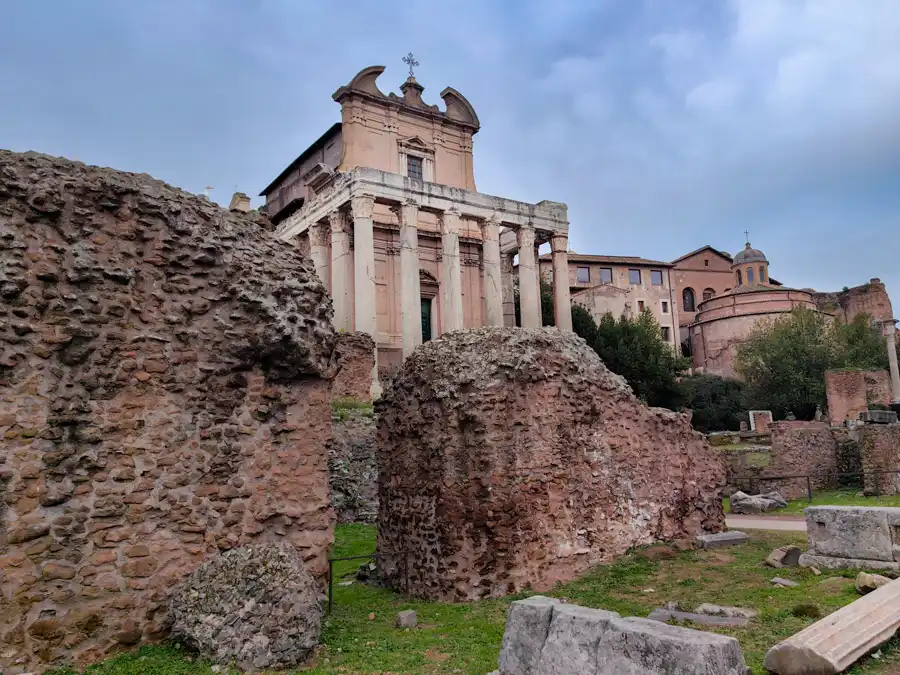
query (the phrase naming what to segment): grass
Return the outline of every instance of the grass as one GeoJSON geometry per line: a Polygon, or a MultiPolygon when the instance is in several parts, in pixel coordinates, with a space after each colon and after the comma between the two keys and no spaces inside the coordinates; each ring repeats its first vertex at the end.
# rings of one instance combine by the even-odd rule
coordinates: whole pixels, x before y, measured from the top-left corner
{"type": "Polygon", "coordinates": [[[372,401],[362,401],[349,397],[340,397],[332,401],[333,420],[343,421],[352,416],[359,415],[370,417],[374,417],[374,407],[372,401]]]}
{"type": "MultiPolygon", "coordinates": [[[[858,598],[850,582],[840,589],[821,585],[822,578],[800,568],[778,570],[776,575],[800,582],[798,588],[775,588],[768,582],[777,572],[762,565],[767,554],[776,546],[806,543],[803,533],[754,532],[749,543],[736,548],[680,553],[675,559],[652,562],[630,553],[613,564],[596,567],[574,582],[560,585],[547,594],[582,605],[617,611],[624,615],[643,616],[673,599],[690,609],[703,601],[758,609],[760,616],[747,628],[716,631],[737,637],[754,674],[763,674],[762,659],[768,648],[813,622],[807,607],[794,616],[796,606],[814,604],[826,614],[858,598]]],[[[357,582],[349,586],[335,586],[335,610],[325,621],[322,638],[325,645],[315,665],[305,673],[486,673],[496,668],[509,598],[454,605],[411,600],[384,589],[372,588],[357,582]],[[416,609],[420,625],[414,630],[399,630],[394,627],[395,614],[402,609],[416,609]]],[[[183,673],[211,674],[209,665],[173,645],[145,647],[134,653],[116,657],[85,671],[93,675],[179,675],[183,673]]],[[[375,528],[363,525],[338,526],[334,556],[366,554],[374,549],[375,528]]],[[[883,648],[879,659],[867,658],[848,672],[854,675],[894,675],[900,671],[900,638],[883,648]]],[[[360,561],[336,563],[336,577],[351,578],[360,561]]]]}
{"type": "MultiPolygon", "coordinates": [[[[874,496],[857,496],[861,488],[847,488],[814,492],[812,502],[805,498],[790,501],[787,506],[764,515],[776,516],[785,515],[802,516],[804,509],[810,506],[819,506],[832,505],[837,506],[900,507],[900,495],[874,496]]],[[[729,498],[723,498],[723,507],[726,513],[730,512],[729,498]]]]}

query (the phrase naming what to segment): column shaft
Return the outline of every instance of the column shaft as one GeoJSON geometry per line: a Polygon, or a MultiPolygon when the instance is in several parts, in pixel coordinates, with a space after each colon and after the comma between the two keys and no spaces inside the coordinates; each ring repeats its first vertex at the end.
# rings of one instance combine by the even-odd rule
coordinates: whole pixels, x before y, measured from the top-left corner
{"type": "Polygon", "coordinates": [[[354,233],[354,288],[355,330],[370,334],[376,345],[371,388],[373,399],[377,399],[382,392],[378,377],[378,343],[375,264],[374,247],[374,227],[372,217],[374,206],[374,198],[369,196],[352,197],[351,204],[354,233]]]}
{"type": "Polygon", "coordinates": [[[567,258],[568,246],[567,236],[556,235],[551,238],[553,274],[555,325],[561,330],[572,331],[571,300],[570,296],[568,262],[567,258]]]}
{"type": "Polygon", "coordinates": [[[422,322],[417,223],[418,209],[416,203],[405,203],[399,208],[400,230],[400,292],[401,306],[402,352],[405,359],[422,342],[422,322]]]}
{"type": "Polygon", "coordinates": [[[442,333],[463,329],[463,321],[461,267],[459,240],[459,213],[451,209],[442,214],[442,242],[443,246],[442,259],[441,301],[442,333]]]}
{"type": "Polygon", "coordinates": [[[485,311],[484,324],[488,326],[504,326],[503,289],[499,234],[500,226],[497,220],[486,220],[482,225],[482,237],[483,283],[485,302],[485,311]]]}
{"type": "Polygon", "coordinates": [[[540,299],[535,254],[535,232],[533,227],[520,227],[518,231],[519,257],[519,291],[521,326],[525,328],[540,328],[540,299]]]}
{"type": "Polygon", "coordinates": [[[330,281],[328,273],[329,261],[328,238],[328,226],[324,223],[320,222],[310,225],[308,233],[310,244],[310,253],[317,275],[327,290],[330,290],[330,281]]]}
{"type": "Polygon", "coordinates": [[[541,281],[540,260],[539,245],[536,244],[534,248],[535,272],[538,294],[538,302],[537,306],[538,316],[538,326],[544,326],[543,317],[543,307],[542,294],[541,281]]]}
{"type": "Polygon", "coordinates": [[[892,387],[892,395],[893,403],[900,403],[900,369],[898,369],[898,363],[896,347],[896,327],[893,320],[890,320],[887,330],[886,340],[887,344],[889,364],[892,387]]]}
{"type": "Polygon", "coordinates": [[[515,313],[514,255],[502,255],[501,270],[503,297],[503,325],[510,327],[516,327],[515,313]]]}
{"type": "Polygon", "coordinates": [[[353,255],[350,248],[349,226],[347,215],[340,211],[335,211],[328,215],[331,229],[331,290],[334,312],[334,329],[349,332],[353,331],[353,318],[350,313],[351,269],[353,255]]]}

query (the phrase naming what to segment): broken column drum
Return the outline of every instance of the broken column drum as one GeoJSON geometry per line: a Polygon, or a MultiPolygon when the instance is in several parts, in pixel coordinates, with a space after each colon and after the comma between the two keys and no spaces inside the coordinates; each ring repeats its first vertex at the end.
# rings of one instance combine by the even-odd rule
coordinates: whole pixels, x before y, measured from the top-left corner
{"type": "Polygon", "coordinates": [[[416,596],[449,601],[504,595],[529,586],[540,589],[571,578],[592,565],[610,560],[635,545],[723,530],[724,520],[719,491],[725,480],[724,468],[701,434],[693,431],[685,415],[641,405],[624,380],[606,369],[595,352],[577,335],[552,329],[485,328],[449,334],[419,347],[406,361],[378,405],[379,520],[378,545],[380,573],[391,586],[416,596]]]}

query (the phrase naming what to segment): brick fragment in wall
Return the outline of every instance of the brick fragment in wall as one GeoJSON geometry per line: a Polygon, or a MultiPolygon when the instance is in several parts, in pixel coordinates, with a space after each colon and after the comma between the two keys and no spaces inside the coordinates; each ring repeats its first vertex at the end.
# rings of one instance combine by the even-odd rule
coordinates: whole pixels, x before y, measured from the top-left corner
{"type": "Polygon", "coordinates": [[[331,382],[337,366],[331,304],[309,261],[288,244],[276,240],[253,216],[232,212],[144,175],[130,174],[36,154],[0,151],[0,496],[3,500],[0,515],[0,671],[35,671],[63,661],[90,662],[123,645],[164,638],[168,632],[167,597],[174,585],[210,554],[257,540],[293,544],[312,573],[324,582],[335,517],[330,506],[326,450],[331,434],[331,382]]]}
{"type": "Polygon", "coordinates": [[[446,601],[501,596],[530,587],[539,591],[571,578],[593,565],[613,560],[632,546],[692,537],[725,528],[720,492],[725,483],[725,467],[702,434],[693,430],[686,415],[642,405],[622,378],[610,372],[580,337],[553,329],[484,328],[447,334],[414,350],[376,404],[379,487],[378,549],[380,574],[394,587],[415,596],[446,601]]]}

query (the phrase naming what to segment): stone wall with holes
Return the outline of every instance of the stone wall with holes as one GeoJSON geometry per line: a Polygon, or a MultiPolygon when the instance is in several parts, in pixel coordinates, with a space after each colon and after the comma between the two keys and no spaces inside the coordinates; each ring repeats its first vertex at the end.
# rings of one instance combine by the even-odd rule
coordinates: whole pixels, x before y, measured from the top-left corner
{"type": "Polygon", "coordinates": [[[870,405],[890,406],[892,396],[889,373],[884,370],[867,370],[850,369],[846,370],[830,370],[825,373],[826,392],[829,418],[833,425],[842,425],[848,420],[857,420],[860,412],[868,410],[870,405]]]}
{"type": "Polygon", "coordinates": [[[296,547],[315,576],[324,577],[334,527],[325,450],[331,434],[331,382],[335,365],[330,303],[308,260],[258,227],[256,221],[149,178],[38,155],[0,151],[0,434],[3,438],[0,468],[0,669],[5,673],[41,670],[50,664],[92,661],[117,648],[164,637],[168,631],[167,601],[171,588],[212,553],[253,541],[284,541],[296,547]]]}
{"type": "Polygon", "coordinates": [[[837,487],[837,479],[834,475],[838,469],[838,442],[827,423],[811,421],[780,421],[772,424],[772,443],[769,464],[761,474],[756,490],[764,492],[776,490],[789,500],[806,497],[808,492],[806,478],[769,480],[761,480],[766,477],[779,476],[802,476],[811,475],[810,483],[813,490],[831,489],[837,487]]]}
{"type": "MultiPolygon", "coordinates": [[[[859,439],[859,450],[863,472],[892,472],[900,468],[900,424],[883,425],[879,424],[865,424],[858,429],[859,439]]],[[[900,494],[900,473],[875,473],[864,476],[863,482],[864,492],[869,495],[893,495],[900,494]]]]}
{"type": "Polygon", "coordinates": [[[482,328],[446,334],[415,349],[376,405],[379,484],[378,553],[380,574],[391,586],[415,596],[444,601],[458,601],[509,594],[527,588],[544,589],[571,578],[593,565],[612,560],[633,546],[660,540],[678,540],[725,528],[720,492],[725,482],[725,468],[702,434],[693,430],[686,415],[641,404],[623,378],[611,373],[587,344],[575,334],[552,329],[482,328]]]}
{"type": "Polygon", "coordinates": [[[338,370],[334,380],[333,393],[335,400],[346,399],[352,399],[358,401],[371,401],[372,374],[375,361],[375,343],[371,336],[362,332],[353,332],[349,333],[338,333],[336,348],[338,370]]]}

